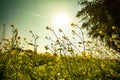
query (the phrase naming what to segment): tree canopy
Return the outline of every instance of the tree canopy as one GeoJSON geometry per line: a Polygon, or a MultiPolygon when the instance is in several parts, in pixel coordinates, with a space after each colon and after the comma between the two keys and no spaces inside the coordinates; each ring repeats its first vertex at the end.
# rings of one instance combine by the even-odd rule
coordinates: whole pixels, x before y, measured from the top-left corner
{"type": "Polygon", "coordinates": [[[76,16],[77,17],[83,22],[82,27],[83,28],[87,29],[88,31],[89,29],[89,35],[93,37],[94,38],[98,38],[98,37],[106,42],[107,45],[114,49],[118,51],[120,51],[120,7],[119,3],[120,5],[120,0],[79,0],[78,3],[81,7],[80,12],[79,10],[76,16]]]}

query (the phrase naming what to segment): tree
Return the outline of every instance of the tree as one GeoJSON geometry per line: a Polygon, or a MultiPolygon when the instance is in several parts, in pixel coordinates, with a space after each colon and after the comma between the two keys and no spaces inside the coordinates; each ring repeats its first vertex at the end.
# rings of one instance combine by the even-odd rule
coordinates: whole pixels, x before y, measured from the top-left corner
{"type": "Polygon", "coordinates": [[[87,29],[89,31],[88,34],[94,38],[98,38],[98,37],[105,41],[107,45],[116,50],[119,52],[120,50],[120,16],[119,18],[120,14],[120,0],[79,0],[78,2],[81,7],[80,12],[79,10],[76,16],[77,17],[83,22],[82,27],[83,28],[87,29]]]}

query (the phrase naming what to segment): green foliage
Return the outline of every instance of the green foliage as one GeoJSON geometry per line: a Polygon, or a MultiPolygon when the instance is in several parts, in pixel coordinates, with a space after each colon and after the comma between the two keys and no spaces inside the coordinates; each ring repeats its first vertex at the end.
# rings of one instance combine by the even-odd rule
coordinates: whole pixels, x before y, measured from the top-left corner
{"type": "Polygon", "coordinates": [[[120,48],[117,46],[120,45],[120,18],[117,16],[120,16],[120,7],[119,9],[120,5],[119,6],[120,2],[119,0],[118,0],[82,0],[78,1],[78,2],[81,7],[80,12],[79,10],[76,16],[81,20],[79,21],[83,21],[82,28],[86,28],[89,32],[89,35],[93,37],[94,38],[99,37],[107,43],[107,45],[118,51],[120,51],[120,48]]]}

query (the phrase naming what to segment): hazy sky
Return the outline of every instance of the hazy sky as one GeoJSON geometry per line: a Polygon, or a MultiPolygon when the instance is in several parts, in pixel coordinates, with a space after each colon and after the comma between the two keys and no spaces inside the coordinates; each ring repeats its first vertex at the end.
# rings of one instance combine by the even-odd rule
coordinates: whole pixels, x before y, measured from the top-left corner
{"type": "MultiPolygon", "coordinates": [[[[6,24],[6,37],[11,36],[11,30],[10,25],[13,24],[17,27],[19,31],[19,35],[23,37],[23,38],[26,37],[29,41],[31,40],[31,36],[29,32],[31,30],[40,37],[37,42],[39,46],[38,49],[38,50],[42,52],[44,51],[44,46],[49,43],[48,42],[45,38],[45,36],[49,36],[51,35],[48,30],[47,32],[45,29],[46,26],[49,26],[55,29],[56,27],[53,26],[54,24],[53,20],[54,16],[60,13],[60,12],[64,12],[64,13],[68,14],[71,23],[72,22],[76,20],[75,16],[78,10],[77,0],[0,0],[0,35],[3,30],[3,28],[2,24],[6,24]]],[[[70,30],[71,30],[70,25],[70,23],[68,23],[68,26],[70,27],[65,27],[64,30],[67,33],[65,34],[69,34],[70,30]]]]}

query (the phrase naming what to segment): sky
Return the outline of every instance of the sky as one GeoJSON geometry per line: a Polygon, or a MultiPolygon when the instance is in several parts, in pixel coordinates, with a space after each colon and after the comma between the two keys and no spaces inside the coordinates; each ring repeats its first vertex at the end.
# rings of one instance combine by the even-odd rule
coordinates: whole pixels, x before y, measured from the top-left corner
{"type": "MultiPolygon", "coordinates": [[[[51,33],[45,29],[46,26],[50,26],[51,28],[55,29],[56,33],[60,27],[57,27],[56,22],[54,20],[55,16],[59,14],[60,13],[65,13],[69,18],[69,20],[66,26],[61,28],[63,29],[65,33],[69,35],[71,31],[72,30],[70,26],[71,22],[73,22],[77,21],[76,17],[75,16],[77,12],[79,9],[77,2],[77,0],[0,0],[0,35],[2,34],[3,28],[3,24],[7,25],[6,26],[6,37],[10,37],[12,33],[10,25],[13,24],[14,24],[17,29],[18,27],[19,33],[19,35],[24,38],[24,37],[28,39],[29,41],[29,43],[32,39],[31,34],[29,32],[31,29],[33,33],[39,36],[39,40],[38,38],[37,43],[39,45],[38,50],[40,52],[45,52],[44,46],[51,42],[45,39],[46,36],[51,36],[51,33]]],[[[28,46],[27,48],[32,48],[28,46]]]]}

